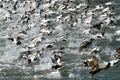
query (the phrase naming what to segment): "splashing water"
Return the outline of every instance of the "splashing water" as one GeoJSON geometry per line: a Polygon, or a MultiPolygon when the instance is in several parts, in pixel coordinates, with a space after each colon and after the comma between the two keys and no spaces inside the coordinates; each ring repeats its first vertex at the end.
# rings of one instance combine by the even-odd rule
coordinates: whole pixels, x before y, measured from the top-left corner
{"type": "MultiPolygon", "coordinates": [[[[3,0],[5,1],[0,0],[0,72],[0,79],[6,80],[10,80],[10,79],[14,80],[18,79],[27,80],[33,79],[37,80],[40,79],[44,80],[55,79],[62,79],[66,80],[70,79],[81,80],[90,80],[89,76],[88,71],[90,71],[90,67],[84,67],[82,63],[85,60],[92,57],[95,54],[98,59],[102,67],[110,60],[116,59],[116,55],[115,49],[120,47],[119,44],[119,22],[120,18],[119,11],[120,0],[113,1],[107,0],[91,0],[89,3],[89,0],[33,0],[3,0]],[[61,60],[66,62],[63,66],[59,71],[55,71],[51,68],[53,64],[51,60],[55,51],[61,50],[61,60]],[[38,61],[34,62],[30,64],[27,63],[27,59],[19,60],[20,53],[30,50],[33,55],[38,51],[39,57],[37,54],[38,61]],[[90,45],[80,53],[79,49],[80,45],[86,40],[90,39],[94,37],[94,40],[91,45],[90,45]],[[16,45],[16,42],[6,39],[9,38],[16,38],[18,37],[23,38],[18,40],[22,43],[20,45],[16,45]],[[101,31],[94,28],[90,28],[94,25],[102,21],[103,23],[101,26],[101,31]],[[98,46],[102,47],[97,54],[92,53],[91,50],[98,46]],[[104,38],[98,38],[96,34],[104,31],[104,38]],[[53,46],[45,46],[50,43],[53,46]],[[100,9],[99,9],[98,5],[102,5],[100,9]]],[[[120,74],[119,66],[114,66],[110,72],[114,72],[114,77],[109,74],[109,70],[105,72],[98,73],[93,79],[104,80],[102,79],[119,79],[120,77],[115,74],[120,74]],[[109,76],[107,78],[103,75],[109,76]]]]}

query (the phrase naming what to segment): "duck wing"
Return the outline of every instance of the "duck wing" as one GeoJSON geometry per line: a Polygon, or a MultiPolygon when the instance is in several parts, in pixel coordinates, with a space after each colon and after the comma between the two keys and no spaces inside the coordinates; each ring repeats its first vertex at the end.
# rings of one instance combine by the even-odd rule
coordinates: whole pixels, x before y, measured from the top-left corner
{"type": "Polygon", "coordinates": [[[89,72],[93,75],[92,76],[94,75],[101,70],[99,67],[98,61],[97,60],[95,56],[94,55],[91,63],[92,65],[92,70],[89,72]]]}
{"type": "Polygon", "coordinates": [[[95,56],[93,56],[92,62],[92,66],[93,70],[94,68],[99,69],[98,61],[97,60],[95,56]]]}

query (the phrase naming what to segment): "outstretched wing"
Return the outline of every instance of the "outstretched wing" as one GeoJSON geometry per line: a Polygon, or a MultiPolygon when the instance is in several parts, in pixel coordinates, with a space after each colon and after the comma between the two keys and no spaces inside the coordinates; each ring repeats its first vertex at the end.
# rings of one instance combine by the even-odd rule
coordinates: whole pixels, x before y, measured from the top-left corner
{"type": "Polygon", "coordinates": [[[93,56],[92,63],[92,70],[94,71],[99,69],[98,61],[97,60],[95,56],[93,56]]]}
{"type": "Polygon", "coordinates": [[[95,56],[93,56],[92,63],[92,70],[90,71],[91,75],[92,76],[99,72],[100,71],[102,70],[99,68],[98,62],[95,56]]]}

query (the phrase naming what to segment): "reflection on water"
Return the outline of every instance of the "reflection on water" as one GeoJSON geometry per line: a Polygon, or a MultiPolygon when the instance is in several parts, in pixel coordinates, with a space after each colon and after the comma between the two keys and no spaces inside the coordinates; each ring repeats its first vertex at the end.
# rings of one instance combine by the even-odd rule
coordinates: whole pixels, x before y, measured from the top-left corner
{"type": "Polygon", "coordinates": [[[98,39],[97,40],[95,35],[97,31],[93,29],[93,35],[85,34],[82,33],[83,31],[88,30],[91,25],[91,23],[93,24],[99,22],[99,20],[103,20],[107,18],[104,18],[106,14],[103,13],[102,18],[101,15],[102,11],[100,10],[96,10],[94,11],[95,6],[111,1],[112,0],[92,0],[88,3],[83,0],[70,0],[69,4],[66,3],[62,3],[68,6],[61,5],[63,0],[59,0],[58,2],[54,2],[58,0],[53,0],[52,2],[48,2],[52,0],[39,0],[41,1],[36,0],[36,2],[30,3],[29,0],[26,4],[23,0],[18,1],[18,4],[16,6],[16,12],[14,12],[15,8],[15,6],[11,7],[11,5],[16,4],[12,1],[17,1],[17,0],[10,1],[10,3],[9,4],[4,1],[2,2],[0,1],[0,14],[1,12],[0,19],[0,80],[54,80],[52,79],[59,80],[90,80],[88,79],[95,80],[119,80],[120,78],[119,73],[120,75],[120,62],[111,68],[106,70],[101,71],[92,78],[90,76],[89,71],[92,69],[89,67],[84,67],[82,63],[86,58],[91,58],[92,54],[90,52],[93,48],[100,45],[102,47],[100,52],[99,52],[98,56],[100,63],[111,60],[116,58],[115,53],[116,55],[115,49],[120,47],[119,44],[119,40],[120,36],[116,34],[115,35],[115,31],[120,30],[119,23],[120,17],[119,12],[120,14],[120,2],[119,0],[113,1],[114,2],[112,6],[109,6],[103,5],[106,9],[109,8],[114,14],[115,12],[115,17],[116,23],[110,24],[109,23],[109,19],[107,22],[107,19],[105,25],[103,29],[101,30],[105,32],[105,38],[103,39],[98,39]],[[31,64],[29,65],[25,65],[24,62],[18,60],[19,53],[22,51],[31,44],[34,37],[37,37],[43,35],[43,41],[39,42],[41,43],[36,46],[38,47],[32,48],[33,52],[37,50],[41,50],[45,45],[46,44],[52,43],[53,44],[53,48],[48,49],[42,52],[44,53],[38,63],[31,64]],[[64,65],[59,71],[53,70],[51,68],[52,63],[51,62],[51,57],[54,50],[57,50],[64,47],[62,55],[62,61],[65,61],[64,65]],[[16,45],[6,39],[8,37],[14,37],[19,34],[17,33],[24,30],[28,30],[27,35],[21,35],[24,39],[22,43],[22,45],[16,45]],[[78,48],[83,41],[91,37],[96,39],[92,44],[89,48],[88,48],[82,52],[78,52],[78,48]],[[90,12],[85,14],[85,13],[83,9],[85,9],[87,4],[90,6],[90,10],[87,11],[90,12]],[[5,9],[4,11],[2,8],[2,4],[5,9]],[[77,5],[78,9],[74,9],[77,5]],[[32,8],[33,11],[31,13],[30,10],[32,8]],[[24,17],[24,13],[28,15],[24,17]],[[53,4],[55,4],[58,6],[53,6],[53,4]],[[4,13],[3,12],[7,11],[6,10],[8,10],[8,12],[4,13]],[[33,6],[30,8],[30,4],[33,6]],[[28,13],[24,11],[28,11],[30,13],[28,13]],[[44,32],[41,35],[40,32],[44,32]],[[24,6],[21,5],[23,2],[24,6]],[[23,20],[20,19],[22,16],[23,20]],[[12,11],[13,9],[13,12],[9,12],[12,11]],[[43,18],[45,17],[46,19],[43,18]],[[28,23],[27,21],[28,18],[28,23]],[[46,31],[43,30],[45,29],[46,31]]]}

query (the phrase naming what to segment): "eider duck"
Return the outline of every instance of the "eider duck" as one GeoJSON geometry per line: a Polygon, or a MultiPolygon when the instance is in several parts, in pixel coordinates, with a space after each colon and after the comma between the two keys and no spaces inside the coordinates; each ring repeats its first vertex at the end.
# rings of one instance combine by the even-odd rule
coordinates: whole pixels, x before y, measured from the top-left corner
{"type": "Polygon", "coordinates": [[[100,71],[101,71],[101,68],[99,68],[99,65],[97,60],[95,56],[93,56],[91,64],[92,64],[92,70],[90,71],[92,78],[93,76],[94,75],[100,71]]]}
{"type": "Polygon", "coordinates": [[[114,3],[112,2],[108,2],[104,4],[107,6],[110,6],[114,3]]]}
{"type": "Polygon", "coordinates": [[[102,47],[98,45],[98,46],[92,49],[91,52],[92,52],[96,53],[100,51],[102,47]]]}
{"type": "Polygon", "coordinates": [[[117,59],[109,61],[105,68],[105,69],[109,68],[113,66],[117,63],[118,63],[119,59],[117,59]]]}
{"type": "Polygon", "coordinates": [[[55,53],[54,58],[55,59],[51,58],[51,59],[54,64],[52,67],[54,69],[58,69],[62,67],[62,64],[65,62],[61,62],[61,56],[60,55],[56,55],[55,53]]]}
{"type": "Polygon", "coordinates": [[[91,63],[87,60],[83,61],[83,66],[85,67],[89,67],[89,63],[91,63]]]}
{"type": "Polygon", "coordinates": [[[90,45],[94,39],[89,39],[91,40],[88,40],[82,43],[83,44],[79,47],[79,51],[83,51],[82,50],[90,45]]]}
{"type": "Polygon", "coordinates": [[[98,23],[94,25],[91,27],[89,28],[95,28],[99,30],[101,30],[101,26],[103,23],[104,22],[99,22],[101,23],[98,23]]]}
{"type": "Polygon", "coordinates": [[[15,38],[6,38],[11,41],[17,45],[19,45],[23,42],[19,41],[24,39],[22,38],[18,36],[15,38]]]}
{"type": "Polygon", "coordinates": [[[95,74],[104,69],[107,69],[113,66],[117,63],[118,63],[119,59],[109,61],[106,66],[105,64],[105,67],[101,68],[100,68],[97,60],[95,56],[93,56],[91,64],[92,66],[92,70],[90,72],[91,76],[93,77],[95,74]]]}

